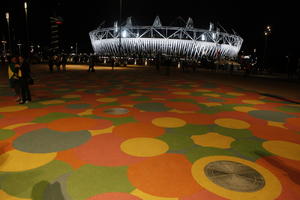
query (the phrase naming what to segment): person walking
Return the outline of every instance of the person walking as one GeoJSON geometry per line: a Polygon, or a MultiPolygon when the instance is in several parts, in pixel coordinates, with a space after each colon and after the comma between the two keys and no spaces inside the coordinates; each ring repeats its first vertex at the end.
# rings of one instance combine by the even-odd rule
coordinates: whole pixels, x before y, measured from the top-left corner
{"type": "Polygon", "coordinates": [[[29,84],[33,84],[33,79],[32,79],[30,74],[31,72],[29,63],[25,61],[24,57],[20,56],[19,57],[20,70],[22,74],[20,78],[20,83],[21,95],[21,99],[20,104],[29,103],[31,100],[31,93],[29,88],[29,84]]]}
{"type": "Polygon", "coordinates": [[[16,56],[12,56],[9,63],[8,68],[8,72],[9,84],[12,89],[14,89],[16,97],[17,97],[16,102],[20,102],[21,101],[20,84],[20,77],[22,76],[20,68],[20,66],[17,62],[17,58],[16,56]]]}

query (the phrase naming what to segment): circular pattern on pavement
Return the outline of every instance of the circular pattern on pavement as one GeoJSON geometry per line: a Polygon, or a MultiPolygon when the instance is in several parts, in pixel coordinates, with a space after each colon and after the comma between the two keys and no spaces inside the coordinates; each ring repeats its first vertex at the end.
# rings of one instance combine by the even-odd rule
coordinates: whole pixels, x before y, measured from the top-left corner
{"type": "Polygon", "coordinates": [[[128,109],[124,108],[109,108],[105,110],[104,109],[104,113],[112,115],[123,115],[128,113],[129,111],[128,109]]]}
{"type": "Polygon", "coordinates": [[[121,150],[127,154],[138,157],[150,157],[160,155],[168,151],[169,147],[166,143],[158,139],[152,138],[145,138],[139,137],[141,138],[134,138],[124,141],[121,145],[121,150]]]}
{"type": "Polygon", "coordinates": [[[157,126],[159,127],[168,128],[174,128],[181,127],[186,125],[186,122],[183,120],[178,118],[168,117],[158,117],[160,118],[156,118],[152,120],[152,123],[157,126]]]}
{"type": "Polygon", "coordinates": [[[28,153],[17,150],[12,150],[0,155],[0,159],[1,163],[0,168],[0,172],[15,172],[24,171],[40,167],[50,162],[55,159],[56,155],[56,153],[49,153],[45,154],[45,153],[41,154],[35,153],[28,153]]]}
{"type": "Polygon", "coordinates": [[[271,140],[263,143],[263,147],[268,151],[276,155],[293,160],[297,160],[300,161],[300,145],[295,143],[284,141],[275,140],[271,140]]]}
{"type": "Polygon", "coordinates": [[[293,130],[300,131],[300,118],[290,118],[286,120],[286,127],[288,127],[288,128],[293,130]]]}
{"type": "Polygon", "coordinates": [[[217,124],[219,126],[232,129],[248,129],[250,126],[250,124],[244,121],[236,119],[228,118],[220,118],[215,120],[215,124],[217,124]]]}
{"type": "Polygon", "coordinates": [[[45,153],[56,152],[72,148],[80,145],[88,141],[91,137],[89,131],[67,132],[63,133],[56,131],[48,129],[40,129],[25,134],[19,137],[13,142],[13,146],[17,149],[25,152],[36,153],[45,153]]]}
{"type": "Polygon", "coordinates": [[[178,154],[165,154],[158,156],[149,158],[143,161],[137,163],[128,167],[128,178],[132,185],[138,189],[142,191],[151,195],[162,197],[181,197],[185,196],[190,195],[202,189],[195,181],[192,176],[191,172],[191,168],[192,164],[186,159],[184,155],[178,154]]]}
{"type": "Polygon", "coordinates": [[[255,105],[260,104],[265,104],[265,102],[257,100],[242,100],[243,103],[247,104],[251,104],[255,105]]]}
{"type": "Polygon", "coordinates": [[[232,108],[236,111],[243,112],[247,113],[251,111],[258,110],[258,109],[252,107],[244,106],[237,106],[232,108]]]}
{"type": "Polygon", "coordinates": [[[96,100],[96,101],[104,103],[108,103],[117,101],[119,99],[115,98],[100,98],[96,100]]]}
{"type": "Polygon", "coordinates": [[[18,105],[16,106],[10,106],[0,107],[0,112],[15,112],[25,110],[29,108],[26,106],[18,105]]]}
{"type": "Polygon", "coordinates": [[[80,117],[74,117],[70,118],[65,118],[56,120],[49,123],[48,124],[48,128],[54,130],[64,132],[74,131],[89,130],[95,130],[107,128],[112,126],[112,122],[107,120],[101,119],[96,119],[80,117]]]}
{"type": "Polygon", "coordinates": [[[129,123],[123,124],[118,126],[113,129],[113,133],[123,138],[128,139],[138,137],[157,137],[164,134],[165,132],[165,130],[163,128],[152,125],[154,124],[143,122],[132,122],[134,123],[129,123]]]}
{"type": "Polygon", "coordinates": [[[206,175],[211,181],[220,186],[227,189],[240,192],[253,192],[257,191],[261,189],[265,186],[265,180],[257,171],[250,167],[241,163],[231,161],[221,160],[219,161],[215,161],[210,163],[205,166],[204,170],[206,175]]]}
{"type": "Polygon", "coordinates": [[[176,110],[189,111],[196,111],[200,110],[200,107],[196,104],[185,102],[167,102],[166,105],[167,106],[171,108],[178,109],[176,110]]]}
{"type": "Polygon", "coordinates": [[[134,107],[138,109],[143,111],[154,112],[162,112],[170,110],[170,108],[166,107],[163,103],[153,102],[149,103],[143,103],[135,104],[134,107]]]}
{"type": "Polygon", "coordinates": [[[141,199],[137,197],[127,193],[113,192],[111,193],[105,193],[94,196],[87,199],[85,200],[141,200],[141,199]]]}
{"type": "Polygon", "coordinates": [[[122,138],[118,137],[113,134],[105,134],[99,135],[94,136],[86,143],[73,149],[75,153],[81,160],[86,162],[86,163],[98,166],[122,166],[130,164],[135,163],[141,160],[143,158],[134,157],[127,154],[121,151],[120,146],[124,140],[122,138]]]}
{"type": "MultiPolygon", "coordinates": [[[[272,199],[276,199],[280,195],[282,188],[280,183],[278,179],[271,172],[259,165],[250,161],[242,159],[236,157],[224,156],[208,156],[210,157],[205,157],[198,160],[193,164],[192,168],[192,172],[193,176],[198,183],[207,190],[218,195],[228,199],[236,199],[251,200],[255,199],[259,200],[272,199]],[[241,164],[249,167],[250,168],[256,171],[256,175],[259,174],[264,178],[265,184],[263,188],[262,186],[259,190],[251,192],[242,192],[230,190],[216,184],[212,181],[208,177],[205,172],[205,168],[211,163],[218,161],[227,161],[241,164]]],[[[229,179],[228,178],[229,174],[225,172],[224,177],[226,177],[229,182],[234,181],[229,179]]],[[[247,180],[251,182],[253,179],[245,177],[243,180],[247,180]]],[[[221,169],[220,172],[224,171],[226,169],[221,169]]],[[[222,176],[222,173],[219,173],[218,176],[222,176]]],[[[232,178],[235,175],[231,174],[232,178]]],[[[240,187],[240,184],[235,186],[240,187]]]]}
{"type": "Polygon", "coordinates": [[[284,122],[287,118],[291,118],[295,116],[293,115],[288,114],[281,112],[265,110],[253,110],[255,111],[250,111],[249,114],[254,117],[265,120],[279,122],[284,122]]]}

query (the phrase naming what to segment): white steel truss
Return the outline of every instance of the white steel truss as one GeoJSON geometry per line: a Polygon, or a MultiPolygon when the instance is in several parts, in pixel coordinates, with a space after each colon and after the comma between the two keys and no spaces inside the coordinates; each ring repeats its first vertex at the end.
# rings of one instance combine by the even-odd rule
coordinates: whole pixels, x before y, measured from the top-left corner
{"type": "Polygon", "coordinates": [[[104,28],[99,28],[89,33],[94,52],[100,55],[107,56],[135,56],[152,57],[160,54],[174,57],[178,57],[190,59],[197,59],[203,56],[216,57],[216,56],[229,57],[237,57],[243,42],[242,38],[236,34],[232,34],[221,32],[218,28],[214,29],[214,25],[210,24],[209,30],[194,28],[193,25],[193,21],[190,17],[185,27],[180,27],[162,26],[160,19],[157,16],[152,26],[132,26],[131,16],[125,25],[121,27],[121,32],[116,22],[114,27],[104,28]]]}

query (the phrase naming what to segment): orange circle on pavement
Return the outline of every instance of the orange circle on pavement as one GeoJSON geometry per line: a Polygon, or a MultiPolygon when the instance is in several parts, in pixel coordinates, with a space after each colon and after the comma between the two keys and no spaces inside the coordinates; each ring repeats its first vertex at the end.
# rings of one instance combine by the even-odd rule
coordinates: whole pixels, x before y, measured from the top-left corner
{"type": "Polygon", "coordinates": [[[138,137],[157,137],[165,133],[165,129],[160,127],[155,126],[152,124],[144,122],[134,122],[132,123],[123,124],[119,126],[118,126],[113,129],[113,133],[123,138],[128,139],[138,137]]]}
{"type": "Polygon", "coordinates": [[[296,131],[300,131],[300,118],[288,118],[286,121],[286,127],[296,131]]]}
{"type": "Polygon", "coordinates": [[[65,132],[70,131],[92,130],[95,130],[107,128],[112,126],[112,122],[107,120],[99,119],[95,119],[79,117],[75,117],[71,118],[67,118],[59,119],[49,123],[48,126],[48,128],[53,130],[65,132]]]}
{"type": "Polygon", "coordinates": [[[192,176],[191,170],[192,164],[186,159],[184,155],[178,154],[165,154],[150,158],[128,167],[128,178],[132,185],[138,189],[142,191],[151,195],[162,197],[181,197],[193,194],[203,189],[195,181],[192,176]]]}

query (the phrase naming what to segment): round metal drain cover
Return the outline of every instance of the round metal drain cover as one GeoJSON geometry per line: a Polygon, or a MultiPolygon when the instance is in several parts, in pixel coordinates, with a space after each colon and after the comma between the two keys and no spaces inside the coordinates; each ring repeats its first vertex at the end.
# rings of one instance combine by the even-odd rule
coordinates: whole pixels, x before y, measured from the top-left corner
{"type": "Polygon", "coordinates": [[[265,186],[265,181],[262,175],[252,168],[248,166],[241,163],[230,161],[223,160],[219,161],[212,162],[206,165],[204,171],[205,169],[205,175],[214,183],[224,188],[235,191],[242,192],[253,192],[257,191],[261,189],[265,186]]]}
{"type": "Polygon", "coordinates": [[[122,108],[112,108],[104,110],[105,113],[113,115],[120,115],[127,114],[129,112],[128,109],[122,108]]]}

